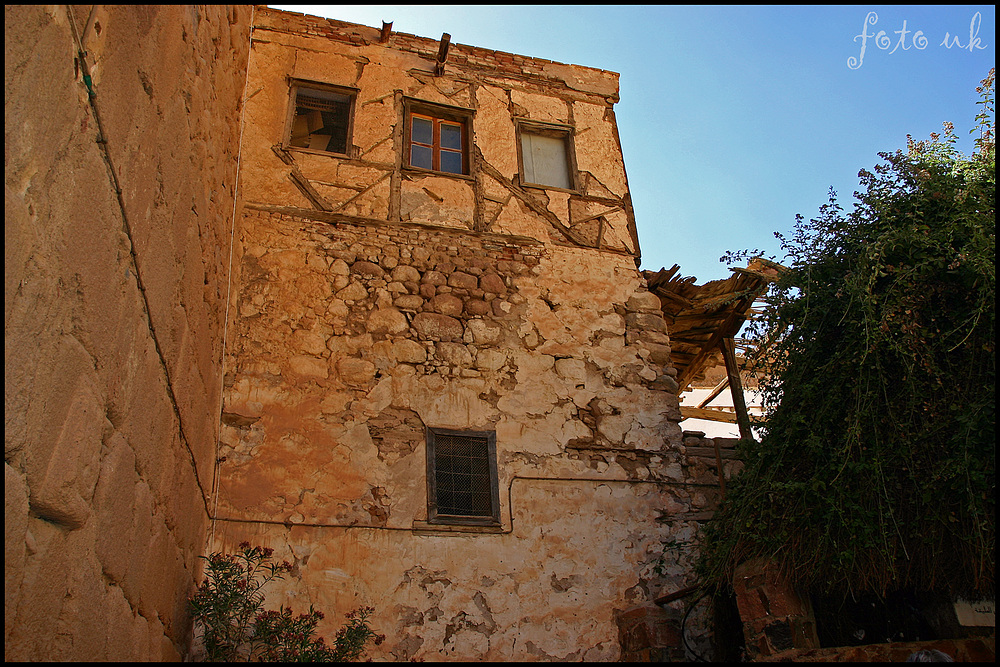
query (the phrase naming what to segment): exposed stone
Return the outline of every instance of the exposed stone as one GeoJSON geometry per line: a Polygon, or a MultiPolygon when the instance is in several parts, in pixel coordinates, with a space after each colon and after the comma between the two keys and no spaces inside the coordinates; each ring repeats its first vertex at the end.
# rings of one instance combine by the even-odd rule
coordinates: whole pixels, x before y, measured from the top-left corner
{"type": "Polygon", "coordinates": [[[461,339],[464,332],[464,328],[460,320],[442,314],[422,312],[416,315],[412,323],[413,329],[422,337],[434,340],[448,341],[461,339]]]}
{"type": "Polygon", "coordinates": [[[670,346],[656,343],[647,343],[646,346],[649,351],[649,361],[654,364],[662,367],[671,363],[671,351],[670,346]]]}
{"type": "Polygon", "coordinates": [[[332,275],[341,275],[345,276],[350,274],[350,268],[344,260],[338,258],[332,262],[329,270],[332,275]]]}
{"type": "Polygon", "coordinates": [[[474,341],[477,345],[492,345],[496,343],[500,340],[502,329],[497,325],[482,319],[468,320],[468,329],[471,333],[474,341]]]}
{"type": "Polygon", "coordinates": [[[385,278],[385,272],[381,267],[374,263],[366,261],[356,261],[351,267],[351,273],[367,278],[385,278]]]}
{"type": "Polygon", "coordinates": [[[368,318],[367,329],[373,333],[388,333],[393,334],[400,333],[409,329],[409,323],[403,313],[393,307],[386,308],[377,308],[371,312],[368,318]]]}
{"type": "Polygon", "coordinates": [[[668,330],[661,314],[647,313],[637,313],[629,312],[625,318],[625,323],[627,327],[641,329],[645,331],[664,333],[668,330]]]}
{"type": "Polygon", "coordinates": [[[483,292],[501,295],[505,293],[506,289],[502,278],[495,273],[484,273],[479,279],[479,287],[483,292]]]}
{"type": "Polygon", "coordinates": [[[408,281],[419,282],[421,278],[419,271],[411,266],[407,265],[400,265],[393,268],[391,276],[394,281],[399,281],[404,283],[408,281]]]}
{"type": "Polygon", "coordinates": [[[296,330],[292,335],[295,347],[308,354],[315,355],[321,355],[325,353],[326,349],[326,342],[323,336],[312,331],[302,330],[296,330]]]}
{"type": "Polygon", "coordinates": [[[464,310],[468,315],[475,316],[480,316],[489,314],[492,310],[488,302],[477,299],[470,299],[464,303],[464,310]]]}
{"type": "Polygon", "coordinates": [[[626,309],[630,311],[638,311],[660,313],[661,306],[659,298],[655,294],[648,292],[636,292],[630,297],[626,303],[626,309]]]}
{"type": "Polygon", "coordinates": [[[448,363],[454,365],[464,368],[471,366],[473,358],[465,345],[457,343],[441,342],[436,344],[436,353],[439,358],[448,363]]]}
{"type": "Polygon", "coordinates": [[[337,298],[344,301],[360,301],[368,297],[368,292],[360,282],[352,282],[335,294],[337,298]]]}
{"type": "Polygon", "coordinates": [[[403,363],[418,364],[423,363],[426,359],[427,355],[424,347],[415,341],[408,339],[403,339],[393,342],[392,347],[393,354],[396,360],[403,363]]]}
{"type": "Polygon", "coordinates": [[[420,309],[424,303],[424,299],[421,297],[416,295],[408,294],[396,298],[394,304],[398,309],[413,311],[420,309]]]}
{"type": "Polygon", "coordinates": [[[449,282],[447,276],[442,272],[435,270],[425,271],[420,282],[431,285],[445,285],[449,282]]]}
{"type": "Polygon", "coordinates": [[[478,279],[473,275],[467,273],[456,271],[449,276],[447,283],[450,286],[465,289],[475,289],[478,287],[479,283],[478,279]]]}
{"type": "Polygon", "coordinates": [[[376,369],[375,365],[370,361],[348,357],[337,359],[336,366],[337,372],[342,381],[351,385],[364,385],[373,379],[376,369]]]}
{"type": "Polygon", "coordinates": [[[482,370],[489,371],[494,371],[498,370],[505,364],[507,357],[506,353],[500,350],[484,348],[478,351],[475,362],[476,367],[482,370]]]}
{"type": "Polygon", "coordinates": [[[328,365],[325,360],[313,356],[300,355],[292,357],[289,361],[289,365],[291,372],[305,378],[326,378],[328,375],[328,365]]]}
{"type": "Polygon", "coordinates": [[[434,312],[455,317],[460,315],[463,311],[463,303],[461,299],[450,294],[439,294],[428,301],[427,307],[434,312]]]}

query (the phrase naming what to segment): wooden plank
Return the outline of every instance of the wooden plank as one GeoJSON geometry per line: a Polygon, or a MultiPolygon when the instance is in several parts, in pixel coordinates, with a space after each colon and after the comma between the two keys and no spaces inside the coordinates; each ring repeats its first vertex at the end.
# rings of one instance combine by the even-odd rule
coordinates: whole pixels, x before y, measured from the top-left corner
{"type": "Polygon", "coordinates": [[[716,409],[704,408],[698,408],[690,406],[682,406],[680,408],[681,415],[685,418],[694,418],[735,424],[737,423],[737,414],[716,409]]]}
{"type": "Polygon", "coordinates": [[[712,390],[708,396],[696,407],[700,408],[706,408],[709,403],[716,398],[728,385],[729,381],[728,376],[722,379],[712,390]]]}
{"type": "MultiPolygon", "coordinates": [[[[705,458],[712,458],[716,456],[715,447],[705,447],[689,446],[685,448],[685,450],[688,456],[693,456],[705,458]]],[[[731,448],[720,448],[720,456],[724,459],[737,459],[736,451],[731,448]]]]}
{"type": "Polygon", "coordinates": [[[702,370],[700,366],[715,350],[720,340],[733,335],[729,330],[738,323],[742,323],[744,318],[734,310],[719,327],[710,339],[690,363],[681,376],[677,378],[680,391],[684,391],[688,386],[695,375],[702,370]]]}
{"type": "Polygon", "coordinates": [[[732,395],[741,437],[745,439],[752,439],[753,435],[747,410],[744,393],[738,367],[735,356],[735,345],[732,337],[726,337],[719,343],[723,354],[732,395]]]}

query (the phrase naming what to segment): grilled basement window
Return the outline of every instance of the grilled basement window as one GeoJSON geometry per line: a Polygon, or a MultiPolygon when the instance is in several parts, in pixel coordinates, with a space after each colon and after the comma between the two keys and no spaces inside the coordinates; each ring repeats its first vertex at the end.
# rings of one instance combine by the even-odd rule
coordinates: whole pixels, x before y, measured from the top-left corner
{"type": "Polygon", "coordinates": [[[521,183],[528,185],[574,190],[575,186],[572,175],[574,171],[572,156],[572,136],[569,128],[529,125],[519,125],[521,171],[521,183]]]}
{"type": "Polygon", "coordinates": [[[495,444],[495,433],[486,431],[459,431],[429,428],[427,434],[428,488],[428,522],[440,524],[495,525],[500,524],[498,486],[495,444]]]}
{"type": "Polygon", "coordinates": [[[292,147],[337,154],[347,155],[350,137],[352,104],[354,96],[351,92],[330,87],[310,86],[293,82],[292,90],[293,104],[290,133],[288,145],[292,147]]]}

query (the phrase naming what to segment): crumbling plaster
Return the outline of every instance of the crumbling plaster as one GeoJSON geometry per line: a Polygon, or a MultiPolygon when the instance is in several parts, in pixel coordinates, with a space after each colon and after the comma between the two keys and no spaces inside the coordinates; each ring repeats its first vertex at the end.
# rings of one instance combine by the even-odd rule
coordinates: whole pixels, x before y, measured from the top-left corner
{"type": "Polygon", "coordinates": [[[281,602],[300,608],[312,604],[328,613],[320,630],[331,635],[350,609],[371,604],[373,626],[388,637],[374,658],[615,660],[620,654],[616,614],[691,582],[690,550],[676,549],[657,567],[665,542],[689,546],[718,492],[713,479],[685,456],[667,334],[658,298],[646,291],[637,263],[634,223],[612,106],[617,99],[617,74],[452,44],[443,75],[433,74],[437,41],[392,32],[386,44],[374,29],[263,9],[258,15],[251,60],[241,187],[248,201],[240,227],[234,318],[230,326],[213,549],[231,549],[244,540],[267,545],[296,565],[291,577],[276,586],[281,602]],[[494,528],[428,525],[425,444],[427,427],[496,431],[501,520],[494,528]],[[417,172],[402,166],[402,122],[404,97],[473,110],[473,164],[467,177],[417,172]],[[338,157],[284,147],[290,77],[356,89],[351,155],[338,157]],[[573,127],[578,190],[526,188],[519,183],[515,123],[527,119],[573,127]],[[306,180],[318,197],[294,183],[293,171],[306,180]]]}
{"type": "Polygon", "coordinates": [[[288,14],[263,10],[258,13],[250,70],[251,87],[247,107],[255,121],[246,126],[243,180],[253,186],[247,200],[278,206],[314,207],[289,177],[289,165],[274,149],[285,141],[290,79],[323,83],[357,91],[349,160],[331,160],[329,156],[292,149],[295,166],[335,213],[371,219],[411,222],[526,236],[638,255],[635,229],[612,105],[617,99],[617,74],[600,70],[549,63],[544,67],[516,67],[505,60],[514,57],[454,43],[443,76],[434,75],[437,42],[394,32],[386,45],[379,43],[376,29],[330,21],[310,27],[288,14]],[[473,111],[472,167],[468,178],[457,179],[401,168],[402,145],[401,108],[404,97],[473,111]],[[519,184],[514,120],[553,123],[573,128],[579,185],[577,193],[523,187],[519,184]],[[474,65],[492,55],[492,66],[474,65]]]}

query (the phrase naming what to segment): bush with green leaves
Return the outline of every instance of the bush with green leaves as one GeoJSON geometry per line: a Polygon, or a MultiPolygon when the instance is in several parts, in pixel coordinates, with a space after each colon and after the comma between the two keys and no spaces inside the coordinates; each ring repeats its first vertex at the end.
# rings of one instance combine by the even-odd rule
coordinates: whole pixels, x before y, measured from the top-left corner
{"type": "MultiPolygon", "coordinates": [[[[861,187],[853,212],[845,213],[833,193],[818,217],[807,222],[799,215],[791,238],[777,235],[786,254],[780,261],[787,269],[769,292],[766,311],[750,333],[759,342],[772,339],[757,373],[768,413],[760,441],[740,443],[745,470],[728,485],[725,501],[708,527],[699,570],[705,582],[728,583],[739,563],[759,557],[779,563],[793,581],[818,592],[887,592],[906,588],[993,597],[995,586],[995,152],[994,69],[981,85],[975,150],[968,157],[958,150],[952,124],[926,142],[908,139],[908,150],[879,154],[883,161],[873,172],[860,171],[861,187]]],[[[734,262],[757,253],[729,253],[734,262]]]]}
{"type": "Polygon", "coordinates": [[[385,638],[371,630],[368,620],[373,608],[363,607],[348,614],[346,623],[337,633],[332,647],[328,646],[323,638],[315,636],[316,626],[325,616],[311,607],[308,613],[294,614],[290,608],[282,607],[277,611],[264,609],[264,587],[273,580],[281,578],[293,568],[287,561],[279,564],[272,561],[273,550],[243,542],[235,554],[214,553],[206,558],[206,577],[189,603],[193,618],[200,630],[207,661],[328,662],[354,661],[362,658],[369,643],[379,645],[385,638]]]}

